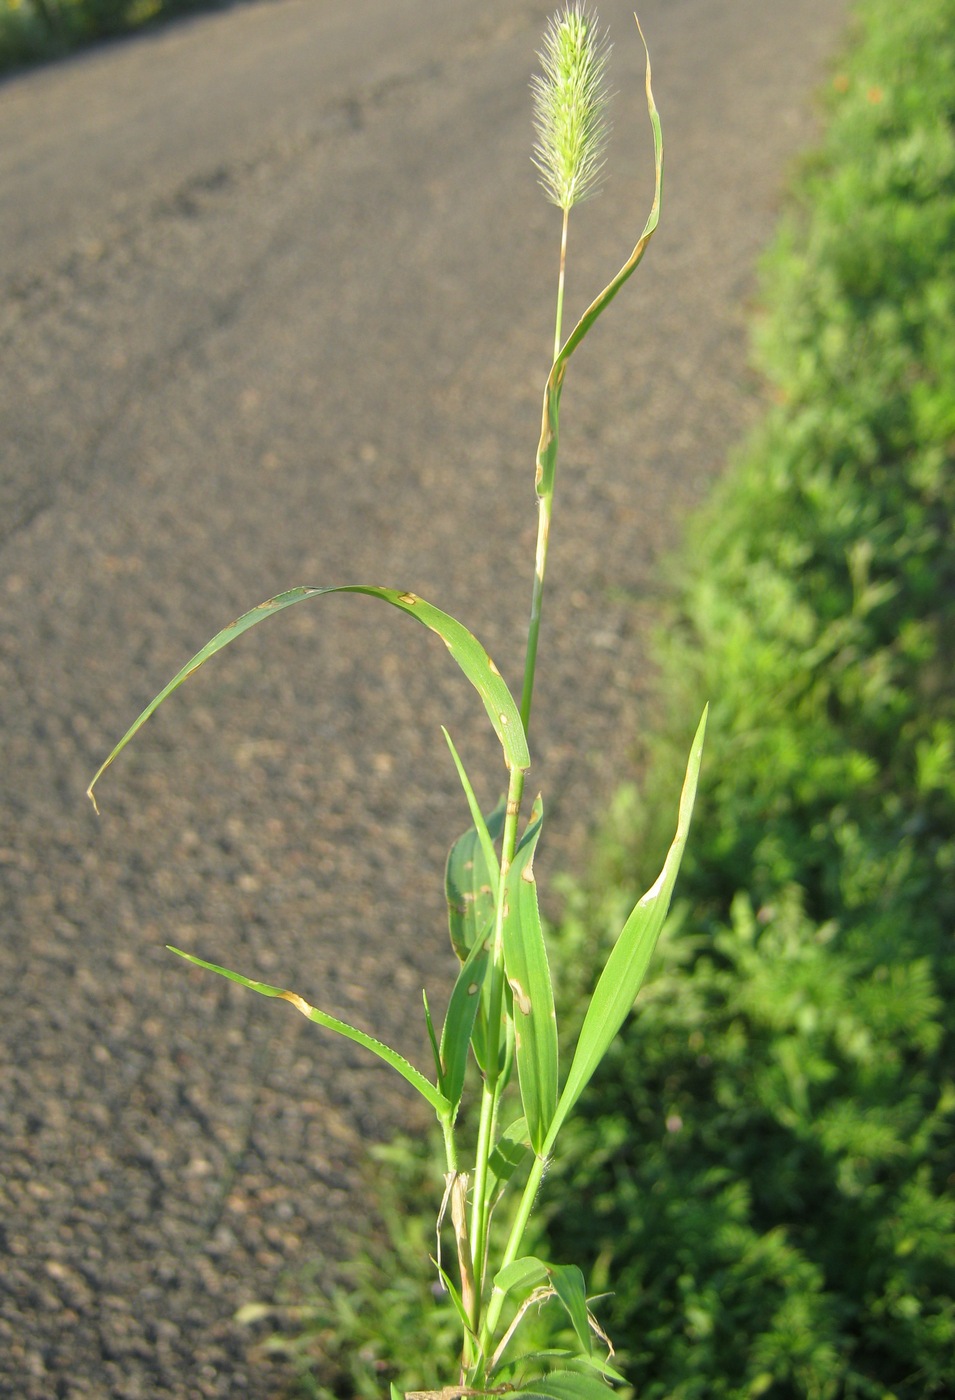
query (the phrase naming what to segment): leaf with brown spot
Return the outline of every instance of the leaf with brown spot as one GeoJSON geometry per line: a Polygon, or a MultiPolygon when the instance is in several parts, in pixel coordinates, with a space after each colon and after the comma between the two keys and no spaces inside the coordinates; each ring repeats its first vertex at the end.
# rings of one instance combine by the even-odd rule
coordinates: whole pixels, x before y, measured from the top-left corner
{"type": "Polygon", "coordinates": [[[310,1020],[360,1044],[392,1067],[430,1103],[441,1120],[446,1120],[452,1109],[448,1099],[408,1061],[396,1051],[374,1037],[314,1007],[296,993],[247,978],[240,974],[192,955],[169,945],[169,950],[190,963],[221,976],[266,997],[286,1000],[310,1020]]]}

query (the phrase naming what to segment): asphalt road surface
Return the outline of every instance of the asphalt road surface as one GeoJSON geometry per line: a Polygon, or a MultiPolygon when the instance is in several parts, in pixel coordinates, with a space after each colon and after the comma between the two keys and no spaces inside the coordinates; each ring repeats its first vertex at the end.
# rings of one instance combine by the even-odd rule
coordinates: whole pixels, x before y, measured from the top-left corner
{"type": "MultiPolygon", "coordinates": [[[[535,534],[533,460],[550,342],[559,217],[538,192],[530,162],[528,79],[548,6],[514,0],[269,0],[192,21],[0,84],[0,735],[0,983],[0,1393],[21,1399],[274,1396],[283,1380],[231,1318],[242,1302],[274,1299],[282,1277],[318,1259],[331,1270],[360,1211],[355,1174],[366,1144],[426,1118],[384,1067],[293,1013],[184,966],[163,950],[168,941],[295,990],[427,1063],[419,989],[439,1007],[450,981],[441,881],[445,844],[467,816],[438,727],[446,722],[489,803],[504,773],[481,706],[434,637],[366,597],[334,598],[296,608],[253,632],[188,683],[102,781],[98,820],[83,794],[94,769],[144,703],[219,626],[294,583],[380,582],[415,591],[464,619],[518,686],[535,534]]],[[[760,403],[744,350],[756,258],[773,230],[788,164],[813,136],[812,100],[846,19],[840,0],[646,0],[642,14],[668,146],[664,221],[639,274],[571,366],[564,395],[561,469],[529,781],[548,801],[539,871],[582,868],[586,836],[631,762],[649,687],[643,641],[660,592],[658,564],[760,403]]],[[[567,316],[581,309],[624,260],[643,224],[652,191],[652,150],[629,0],[603,0],[614,43],[614,137],[607,188],[573,217],[567,316]]]]}

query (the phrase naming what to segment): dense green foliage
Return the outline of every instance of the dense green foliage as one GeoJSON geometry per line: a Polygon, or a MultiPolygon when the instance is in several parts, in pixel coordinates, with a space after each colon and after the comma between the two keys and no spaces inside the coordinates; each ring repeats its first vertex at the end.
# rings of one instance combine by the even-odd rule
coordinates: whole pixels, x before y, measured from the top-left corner
{"type": "Polygon", "coordinates": [[[59,56],[92,41],[117,36],[149,24],[188,13],[215,8],[227,0],[0,0],[0,70],[59,56]]]}
{"type": "Polygon", "coordinates": [[[568,966],[614,925],[617,906],[658,858],[653,793],[659,786],[663,813],[676,780],[669,747],[684,747],[701,699],[712,699],[707,761],[680,892],[683,899],[633,1021],[592,1087],[548,1190],[551,1257],[590,1258],[595,1284],[616,1289],[608,1320],[639,1397],[923,1397],[955,1394],[955,651],[955,1],[863,0],[858,43],[834,82],[827,139],[801,177],[794,210],[767,263],[758,355],[777,402],[690,535],[675,615],[659,650],[670,721],[650,749],[650,801],[621,800],[622,819],[592,890],[576,897],[562,937],[568,966]]]}

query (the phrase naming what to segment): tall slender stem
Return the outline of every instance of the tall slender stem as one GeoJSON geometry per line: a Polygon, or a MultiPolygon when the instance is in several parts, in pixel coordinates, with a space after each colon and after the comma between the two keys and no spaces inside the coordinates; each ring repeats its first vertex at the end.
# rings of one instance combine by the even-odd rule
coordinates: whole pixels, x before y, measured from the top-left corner
{"type": "MultiPolygon", "coordinates": [[[[499,1268],[503,1269],[518,1257],[523,1238],[543,1176],[547,1158],[543,1154],[535,1158],[521,1198],[504,1254],[501,1258],[499,1268]]],[[[491,1295],[485,1315],[483,1329],[479,1339],[481,1349],[485,1352],[498,1323],[505,1295],[496,1288],[491,1295]]]]}
{"type": "MultiPolygon", "coordinates": [[[[480,1310],[490,1211],[488,1170],[501,1088],[501,1033],[494,1054],[487,1067],[482,1094],[481,1113],[473,1185],[471,1220],[471,1256],[477,1284],[475,1309],[480,1310]]],[[[501,864],[490,970],[491,979],[487,1025],[503,1029],[505,1021],[503,930],[507,877],[516,851],[520,812],[524,783],[524,773],[515,767],[510,773],[502,846],[501,864]]],[[[476,1332],[480,1324],[480,1318],[476,1316],[471,1320],[476,1332]]]]}
{"type": "Polygon", "coordinates": [[[480,1277],[483,1269],[487,1235],[487,1176],[498,1106],[500,1077],[496,1073],[492,1080],[486,1081],[482,1095],[481,1112],[475,1161],[475,1172],[472,1193],[471,1235],[473,1263],[476,1276],[480,1277]]]}
{"type": "MultiPolygon", "coordinates": [[[[521,714],[525,732],[529,731],[542,610],[543,591],[553,506],[553,482],[540,494],[538,504],[538,530],[530,617],[521,702],[521,714]]],[[[569,220],[569,207],[563,209],[553,361],[557,362],[562,344],[562,322],[569,220]]]]}
{"type": "Polygon", "coordinates": [[[568,206],[563,211],[560,256],[556,313],[555,337],[553,358],[556,362],[562,344],[562,325],[566,259],[570,206],[568,206]]]}
{"type": "MultiPolygon", "coordinates": [[[[490,1209],[487,1194],[487,1170],[499,1097],[499,1078],[489,1074],[484,1087],[472,1203],[472,1248],[479,1295],[483,1292],[483,1277],[490,1209]]],[[[520,715],[526,732],[529,727],[542,608],[542,601],[554,492],[552,475],[549,484],[540,491],[535,569],[520,715]]],[[[516,850],[518,812],[523,788],[523,773],[512,772],[503,840],[500,889],[492,966],[492,987],[489,1024],[499,1024],[498,1016],[503,1013],[503,962],[502,935],[506,877],[516,850]]],[[[545,1161],[537,1159],[532,1167],[503,1264],[515,1257],[540,1183],[545,1161]]],[[[555,329],[553,364],[560,356],[569,216],[569,206],[563,209],[555,329]]],[[[473,1320],[479,1336],[479,1358],[483,1356],[500,1312],[501,1299],[493,1292],[486,1317],[473,1320]]]]}

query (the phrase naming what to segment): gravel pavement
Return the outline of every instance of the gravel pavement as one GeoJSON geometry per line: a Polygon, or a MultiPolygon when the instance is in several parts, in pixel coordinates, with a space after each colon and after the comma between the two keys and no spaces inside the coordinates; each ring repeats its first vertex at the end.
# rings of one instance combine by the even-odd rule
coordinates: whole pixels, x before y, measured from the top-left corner
{"type": "MultiPolygon", "coordinates": [[[[0,980],[0,1394],[16,1398],[277,1396],[283,1374],[255,1355],[231,1316],[242,1302],[273,1299],[281,1276],[321,1257],[331,1269],[360,1210],[355,1171],[367,1144],[426,1118],[392,1075],[354,1046],[169,956],[167,941],[295,990],[427,1063],[419,988],[440,1008],[450,978],[441,884],[445,843],[467,818],[438,725],[447,722],[484,799],[493,803],[503,770],[480,705],[434,638],[384,606],[356,596],[308,603],[259,628],[189,682],[102,781],[98,820],[83,795],[93,770],[148,698],[227,620],[294,583],[377,582],[413,590],[463,618],[518,686],[534,539],[533,459],[550,335],[559,217],[538,193],[529,159],[529,77],[548,5],[510,0],[272,0],[206,16],[0,84],[0,735],[0,980]]],[[[643,638],[659,590],[655,567],[759,406],[744,347],[755,260],[774,226],[787,165],[813,135],[812,99],[846,19],[842,0],[646,0],[641,12],[668,149],[664,219],[641,271],[571,366],[564,396],[561,470],[529,778],[549,804],[538,870],[581,869],[587,832],[629,764],[647,686],[643,638]]],[[[581,309],[630,252],[652,195],[652,145],[642,98],[642,54],[625,0],[603,0],[615,45],[613,174],[602,195],[573,216],[567,316],[581,309]]]]}

